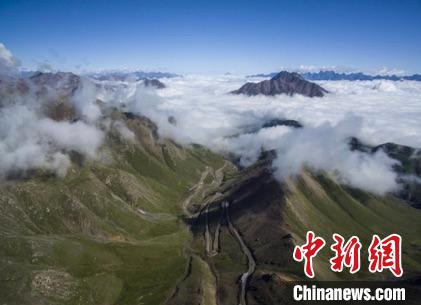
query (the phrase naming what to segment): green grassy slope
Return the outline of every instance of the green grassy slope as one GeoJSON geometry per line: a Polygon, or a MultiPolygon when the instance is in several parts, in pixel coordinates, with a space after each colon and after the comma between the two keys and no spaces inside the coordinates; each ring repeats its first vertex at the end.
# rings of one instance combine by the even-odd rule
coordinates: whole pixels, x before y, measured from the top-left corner
{"type": "MultiPolygon", "coordinates": [[[[363,265],[360,272],[355,275],[349,275],[346,271],[337,275],[327,271],[329,267],[325,265],[332,253],[327,246],[320,254],[318,261],[319,279],[332,279],[338,276],[342,278],[358,279],[379,278],[379,274],[371,275],[367,270],[367,250],[374,233],[383,238],[392,233],[400,234],[403,238],[402,255],[403,267],[407,277],[416,272],[421,272],[421,210],[410,207],[408,204],[390,196],[378,196],[359,190],[347,188],[337,184],[331,179],[324,175],[314,175],[305,172],[297,181],[288,184],[286,194],[286,206],[284,211],[285,227],[292,232],[297,243],[303,243],[306,231],[312,230],[325,239],[330,246],[332,239],[332,233],[338,233],[347,238],[353,235],[358,236],[363,244],[362,253],[362,261],[363,265]]],[[[390,273],[384,272],[381,277],[390,277],[390,273]]]]}
{"type": "MultiPolygon", "coordinates": [[[[362,239],[364,254],[373,234],[384,236],[391,233],[400,233],[403,238],[403,260],[405,276],[418,275],[421,270],[421,212],[399,200],[389,196],[382,197],[342,186],[325,174],[318,175],[305,171],[296,178],[280,183],[273,178],[269,160],[263,160],[239,172],[221,157],[199,146],[182,147],[168,140],[160,139],[153,123],[147,119],[112,112],[111,119],[122,121],[135,133],[136,143],[122,139],[116,130],[110,129],[100,155],[102,160],[81,161],[80,156],[73,155],[74,162],[65,178],[59,179],[42,170],[32,173],[28,178],[0,184],[0,300],[6,304],[137,304],[154,305],[203,304],[237,304],[239,276],[247,269],[247,261],[237,241],[229,232],[225,222],[221,224],[218,254],[211,256],[205,252],[203,208],[210,203],[209,228],[212,236],[221,218],[220,204],[224,199],[230,202],[229,212],[232,221],[256,259],[256,270],[250,280],[247,295],[248,304],[282,304],[282,286],[284,282],[303,278],[303,265],[292,260],[292,250],[296,244],[302,244],[307,231],[312,230],[330,242],[332,233],[339,233],[345,236],[356,235],[362,239]]],[[[317,280],[342,279],[387,279],[388,273],[373,275],[367,272],[365,253],[361,273],[351,276],[346,272],[335,274],[329,271],[330,249],[326,246],[315,261],[317,280]]]]}
{"type": "Polygon", "coordinates": [[[224,164],[222,158],[198,146],[187,148],[180,147],[170,141],[158,139],[154,133],[152,123],[143,118],[127,118],[119,116],[135,132],[137,140],[135,144],[124,141],[112,130],[108,135],[102,153],[107,161],[87,161],[81,166],[74,164],[64,179],[58,179],[40,171],[29,179],[5,183],[0,186],[0,299],[4,304],[161,304],[170,296],[178,280],[183,276],[187,262],[184,252],[186,244],[192,237],[181,219],[182,213],[181,203],[187,195],[189,187],[196,183],[206,166],[218,168],[224,164]]]}

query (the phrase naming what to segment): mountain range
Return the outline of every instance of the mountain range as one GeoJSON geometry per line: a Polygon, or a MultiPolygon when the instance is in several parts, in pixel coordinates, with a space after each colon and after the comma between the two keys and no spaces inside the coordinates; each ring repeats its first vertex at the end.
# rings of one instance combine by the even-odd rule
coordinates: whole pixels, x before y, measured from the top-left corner
{"type": "Polygon", "coordinates": [[[113,70],[111,71],[105,71],[101,72],[87,73],[86,76],[99,80],[121,80],[132,79],[136,80],[147,79],[151,79],[170,78],[180,76],[174,73],[164,72],[156,72],[134,71],[127,71],[113,70]]]}
{"type": "MultiPolygon", "coordinates": [[[[299,74],[305,79],[311,81],[337,80],[345,80],[354,81],[361,80],[359,81],[382,80],[388,80],[395,81],[404,80],[421,81],[421,74],[416,74],[404,76],[390,75],[370,75],[359,72],[355,73],[341,73],[329,70],[328,71],[310,72],[304,72],[299,74]]],[[[250,75],[247,77],[273,77],[279,73],[275,73],[261,74],[250,75]]]]}

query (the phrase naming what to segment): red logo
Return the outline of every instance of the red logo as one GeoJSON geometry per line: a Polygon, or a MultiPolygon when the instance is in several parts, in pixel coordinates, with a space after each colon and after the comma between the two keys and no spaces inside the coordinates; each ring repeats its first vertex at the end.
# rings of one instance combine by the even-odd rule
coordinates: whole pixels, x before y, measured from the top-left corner
{"type": "MultiPolygon", "coordinates": [[[[400,277],[403,273],[401,258],[402,237],[397,234],[392,234],[382,239],[377,235],[373,236],[372,241],[368,249],[369,259],[369,271],[372,273],[381,272],[385,269],[389,269],[395,277],[400,277]]],[[[345,267],[350,268],[349,272],[353,274],[359,271],[361,266],[361,254],[362,244],[357,236],[352,236],[347,242],[341,235],[334,233],[333,238],[334,242],[330,248],[335,254],[330,260],[330,267],[333,272],[342,272],[345,267]]],[[[317,237],[313,231],[308,231],[306,235],[306,243],[301,246],[296,246],[293,253],[293,257],[295,261],[300,262],[304,261],[304,272],[308,278],[314,278],[313,258],[317,256],[318,252],[327,244],[322,237],[317,237]]]]}
{"type": "Polygon", "coordinates": [[[352,236],[344,245],[344,239],[341,235],[337,234],[333,234],[333,238],[336,242],[331,246],[331,250],[335,252],[336,255],[330,260],[331,266],[331,270],[335,272],[342,272],[344,266],[350,268],[350,273],[355,273],[359,271],[361,263],[360,256],[360,252],[362,245],[360,242],[358,237],[352,236]]]}
{"type": "Polygon", "coordinates": [[[388,269],[393,273],[396,278],[402,276],[403,272],[401,261],[401,248],[402,240],[401,236],[396,234],[392,234],[381,240],[378,235],[374,235],[371,243],[369,247],[369,271],[373,273],[378,272],[382,272],[384,269],[388,269]]]}
{"type": "Polygon", "coordinates": [[[304,271],[307,277],[312,278],[314,277],[313,261],[312,260],[317,254],[325,245],[326,243],[324,239],[320,237],[315,237],[314,232],[310,231],[307,234],[306,239],[307,241],[305,245],[301,246],[296,246],[293,255],[294,260],[301,262],[304,258],[304,271]]]}

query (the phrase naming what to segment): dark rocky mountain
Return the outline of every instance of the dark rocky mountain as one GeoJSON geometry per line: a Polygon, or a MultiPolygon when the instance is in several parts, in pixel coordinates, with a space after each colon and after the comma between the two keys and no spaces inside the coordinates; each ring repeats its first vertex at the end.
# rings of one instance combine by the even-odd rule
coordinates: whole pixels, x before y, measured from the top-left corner
{"type": "MultiPolygon", "coordinates": [[[[72,95],[77,89],[81,83],[81,76],[75,74],[70,72],[58,72],[54,73],[50,72],[34,72],[30,77],[24,78],[18,78],[22,82],[31,83],[37,87],[37,91],[49,89],[49,90],[53,90],[60,95],[72,95]]],[[[150,78],[142,77],[137,80],[143,80],[143,84],[147,87],[154,87],[158,89],[165,88],[165,84],[156,78],[150,78]]],[[[105,77],[100,80],[125,80],[121,79],[110,77],[111,78],[105,77]]],[[[16,84],[17,82],[14,78],[9,81],[10,84],[16,84]]],[[[2,81],[0,78],[0,82],[2,81]]]]}
{"type": "Polygon", "coordinates": [[[404,80],[410,80],[417,81],[421,81],[421,74],[416,74],[412,75],[403,77],[404,80]]]}
{"type": "MultiPolygon", "coordinates": [[[[263,129],[275,127],[280,126],[284,126],[292,128],[301,128],[304,126],[299,122],[295,120],[281,118],[271,118],[273,119],[268,119],[258,124],[252,124],[241,127],[241,131],[231,135],[227,138],[234,138],[242,135],[249,134],[253,134],[258,132],[263,129]]],[[[238,156],[230,155],[229,159],[238,165],[239,165],[239,160],[238,156]]]]}
{"type": "Polygon", "coordinates": [[[76,91],[79,86],[81,82],[81,78],[77,75],[70,72],[59,72],[55,73],[47,72],[35,72],[29,79],[32,83],[36,85],[38,89],[43,91],[49,89],[49,90],[54,89],[59,95],[66,96],[72,95],[76,91]]]}
{"type": "Polygon", "coordinates": [[[0,96],[2,99],[1,103],[0,101],[0,106],[4,101],[4,97],[7,96],[18,94],[23,94],[27,92],[28,92],[29,88],[27,82],[22,78],[14,76],[4,75],[0,75],[0,96]]]}
{"type": "Polygon", "coordinates": [[[319,72],[310,72],[302,74],[305,79],[312,80],[347,80],[354,81],[359,80],[363,81],[366,80],[373,80],[380,79],[396,81],[401,79],[395,75],[385,75],[383,76],[379,75],[373,76],[358,72],[359,73],[339,73],[332,71],[321,71],[319,72]]]}
{"type": "Polygon", "coordinates": [[[153,87],[157,89],[161,89],[166,88],[165,84],[160,81],[157,79],[151,79],[147,78],[143,80],[143,85],[144,83],[145,87],[153,87]]]}
{"type": "Polygon", "coordinates": [[[104,81],[143,81],[144,87],[153,87],[157,89],[162,89],[166,87],[165,84],[160,81],[159,78],[168,78],[177,76],[176,74],[159,72],[143,72],[139,71],[137,72],[112,72],[108,73],[88,74],[88,77],[95,80],[104,81]]]}
{"type": "Polygon", "coordinates": [[[55,73],[47,72],[35,72],[31,74],[25,74],[25,76],[12,76],[0,75],[0,92],[4,95],[11,95],[28,93],[29,89],[33,89],[36,94],[41,95],[45,95],[49,92],[54,94],[56,96],[70,96],[76,91],[80,84],[81,80],[78,75],[68,72],[59,72],[55,73]]]}
{"type": "MultiPolygon", "coordinates": [[[[360,81],[383,80],[389,80],[393,81],[406,80],[421,81],[421,74],[416,74],[404,76],[390,75],[368,75],[360,72],[356,73],[339,73],[334,71],[328,70],[330,71],[308,72],[300,74],[305,79],[311,81],[339,80],[360,81]]],[[[261,74],[250,75],[249,77],[273,77],[277,75],[276,71],[275,73],[261,74]]]]}
{"type": "MultiPolygon", "coordinates": [[[[96,82],[91,79],[68,72],[35,72],[24,76],[10,76],[0,75],[0,106],[5,105],[14,101],[16,96],[20,95],[24,96],[32,93],[39,101],[39,103],[47,116],[57,121],[68,120],[72,121],[76,119],[76,110],[71,100],[76,92],[84,83],[83,81],[89,82],[98,88],[102,88],[107,91],[111,91],[115,90],[114,84],[104,84],[96,82]]],[[[142,80],[145,87],[152,87],[158,89],[165,88],[165,84],[157,79],[152,79],[146,78],[142,80]]]]}
{"type": "Polygon", "coordinates": [[[262,127],[263,128],[267,128],[279,126],[284,126],[296,128],[302,128],[303,126],[301,123],[295,120],[285,119],[271,119],[263,124],[262,127]]]}
{"type": "Polygon", "coordinates": [[[393,81],[408,80],[421,81],[421,75],[417,74],[405,76],[389,75],[369,75],[362,73],[349,73],[347,74],[343,73],[339,73],[332,71],[322,71],[314,73],[302,73],[303,77],[308,80],[348,80],[352,81],[361,80],[389,80],[393,81]]]}
{"type": "Polygon", "coordinates": [[[76,111],[73,104],[70,100],[81,84],[81,77],[72,73],[63,72],[51,73],[37,72],[28,77],[16,77],[0,76],[0,106],[5,105],[13,104],[20,100],[17,96],[36,99],[41,108],[48,117],[58,121],[65,120],[73,120],[76,116],[76,111]]]}
{"type": "Polygon", "coordinates": [[[323,97],[328,91],[316,84],[305,80],[302,76],[297,73],[293,73],[285,71],[282,71],[270,79],[257,83],[247,83],[237,90],[230,92],[234,94],[245,94],[250,96],[261,95],[259,94],[272,96],[280,94],[284,94],[291,95],[298,94],[310,97],[323,97]]]}

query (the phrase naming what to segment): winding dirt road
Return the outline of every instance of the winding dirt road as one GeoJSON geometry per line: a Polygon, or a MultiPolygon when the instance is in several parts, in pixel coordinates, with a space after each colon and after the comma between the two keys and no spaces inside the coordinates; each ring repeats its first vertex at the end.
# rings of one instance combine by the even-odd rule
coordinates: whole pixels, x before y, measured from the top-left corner
{"type": "Polygon", "coordinates": [[[219,240],[221,224],[223,220],[224,215],[222,211],[221,212],[219,221],[215,229],[214,237],[212,242],[212,235],[209,228],[209,222],[208,218],[209,208],[209,203],[206,207],[205,212],[205,235],[206,251],[208,256],[211,257],[217,255],[219,251],[219,240]]]}
{"type": "MultiPolygon", "coordinates": [[[[238,231],[231,222],[229,212],[229,201],[223,201],[220,206],[220,217],[215,229],[214,235],[213,239],[209,224],[209,211],[211,204],[216,197],[222,196],[222,194],[217,193],[210,199],[204,200],[201,206],[205,206],[202,211],[205,215],[205,230],[204,235],[206,252],[209,257],[216,256],[219,252],[219,240],[223,219],[225,218],[230,233],[238,242],[242,251],[247,259],[248,269],[241,275],[240,279],[241,285],[238,300],[238,305],[247,305],[246,298],[247,286],[250,276],[254,273],[256,266],[255,260],[250,250],[245,243],[238,231]]],[[[212,176],[213,180],[209,186],[213,188],[221,185],[224,175],[223,171],[227,163],[225,162],[223,166],[215,171],[211,167],[206,167],[200,178],[199,182],[190,189],[192,192],[184,202],[183,205],[183,210],[187,216],[192,216],[188,208],[192,200],[195,196],[205,192],[205,180],[208,175],[212,176]]]]}
{"type": "Polygon", "coordinates": [[[246,292],[247,284],[249,277],[255,272],[256,263],[253,256],[251,252],[244,242],[241,236],[237,230],[233,225],[230,220],[229,211],[229,202],[225,201],[222,203],[222,207],[225,212],[225,215],[229,230],[232,235],[236,238],[239,243],[241,247],[242,252],[246,255],[248,262],[248,268],[246,272],[241,275],[241,288],[239,298],[239,305],[247,305],[246,298],[246,292]]]}
{"type": "Polygon", "coordinates": [[[206,166],[205,170],[202,173],[199,181],[197,184],[190,188],[190,191],[193,191],[186,199],[183,203],[183,210],[185,214],[186,215],[190,217],[192,214],[188,209],[192,199],[198,194],[203,191],[204,183],[206,177],[210,174],[212,169],[210,167],[206,166]]]}

